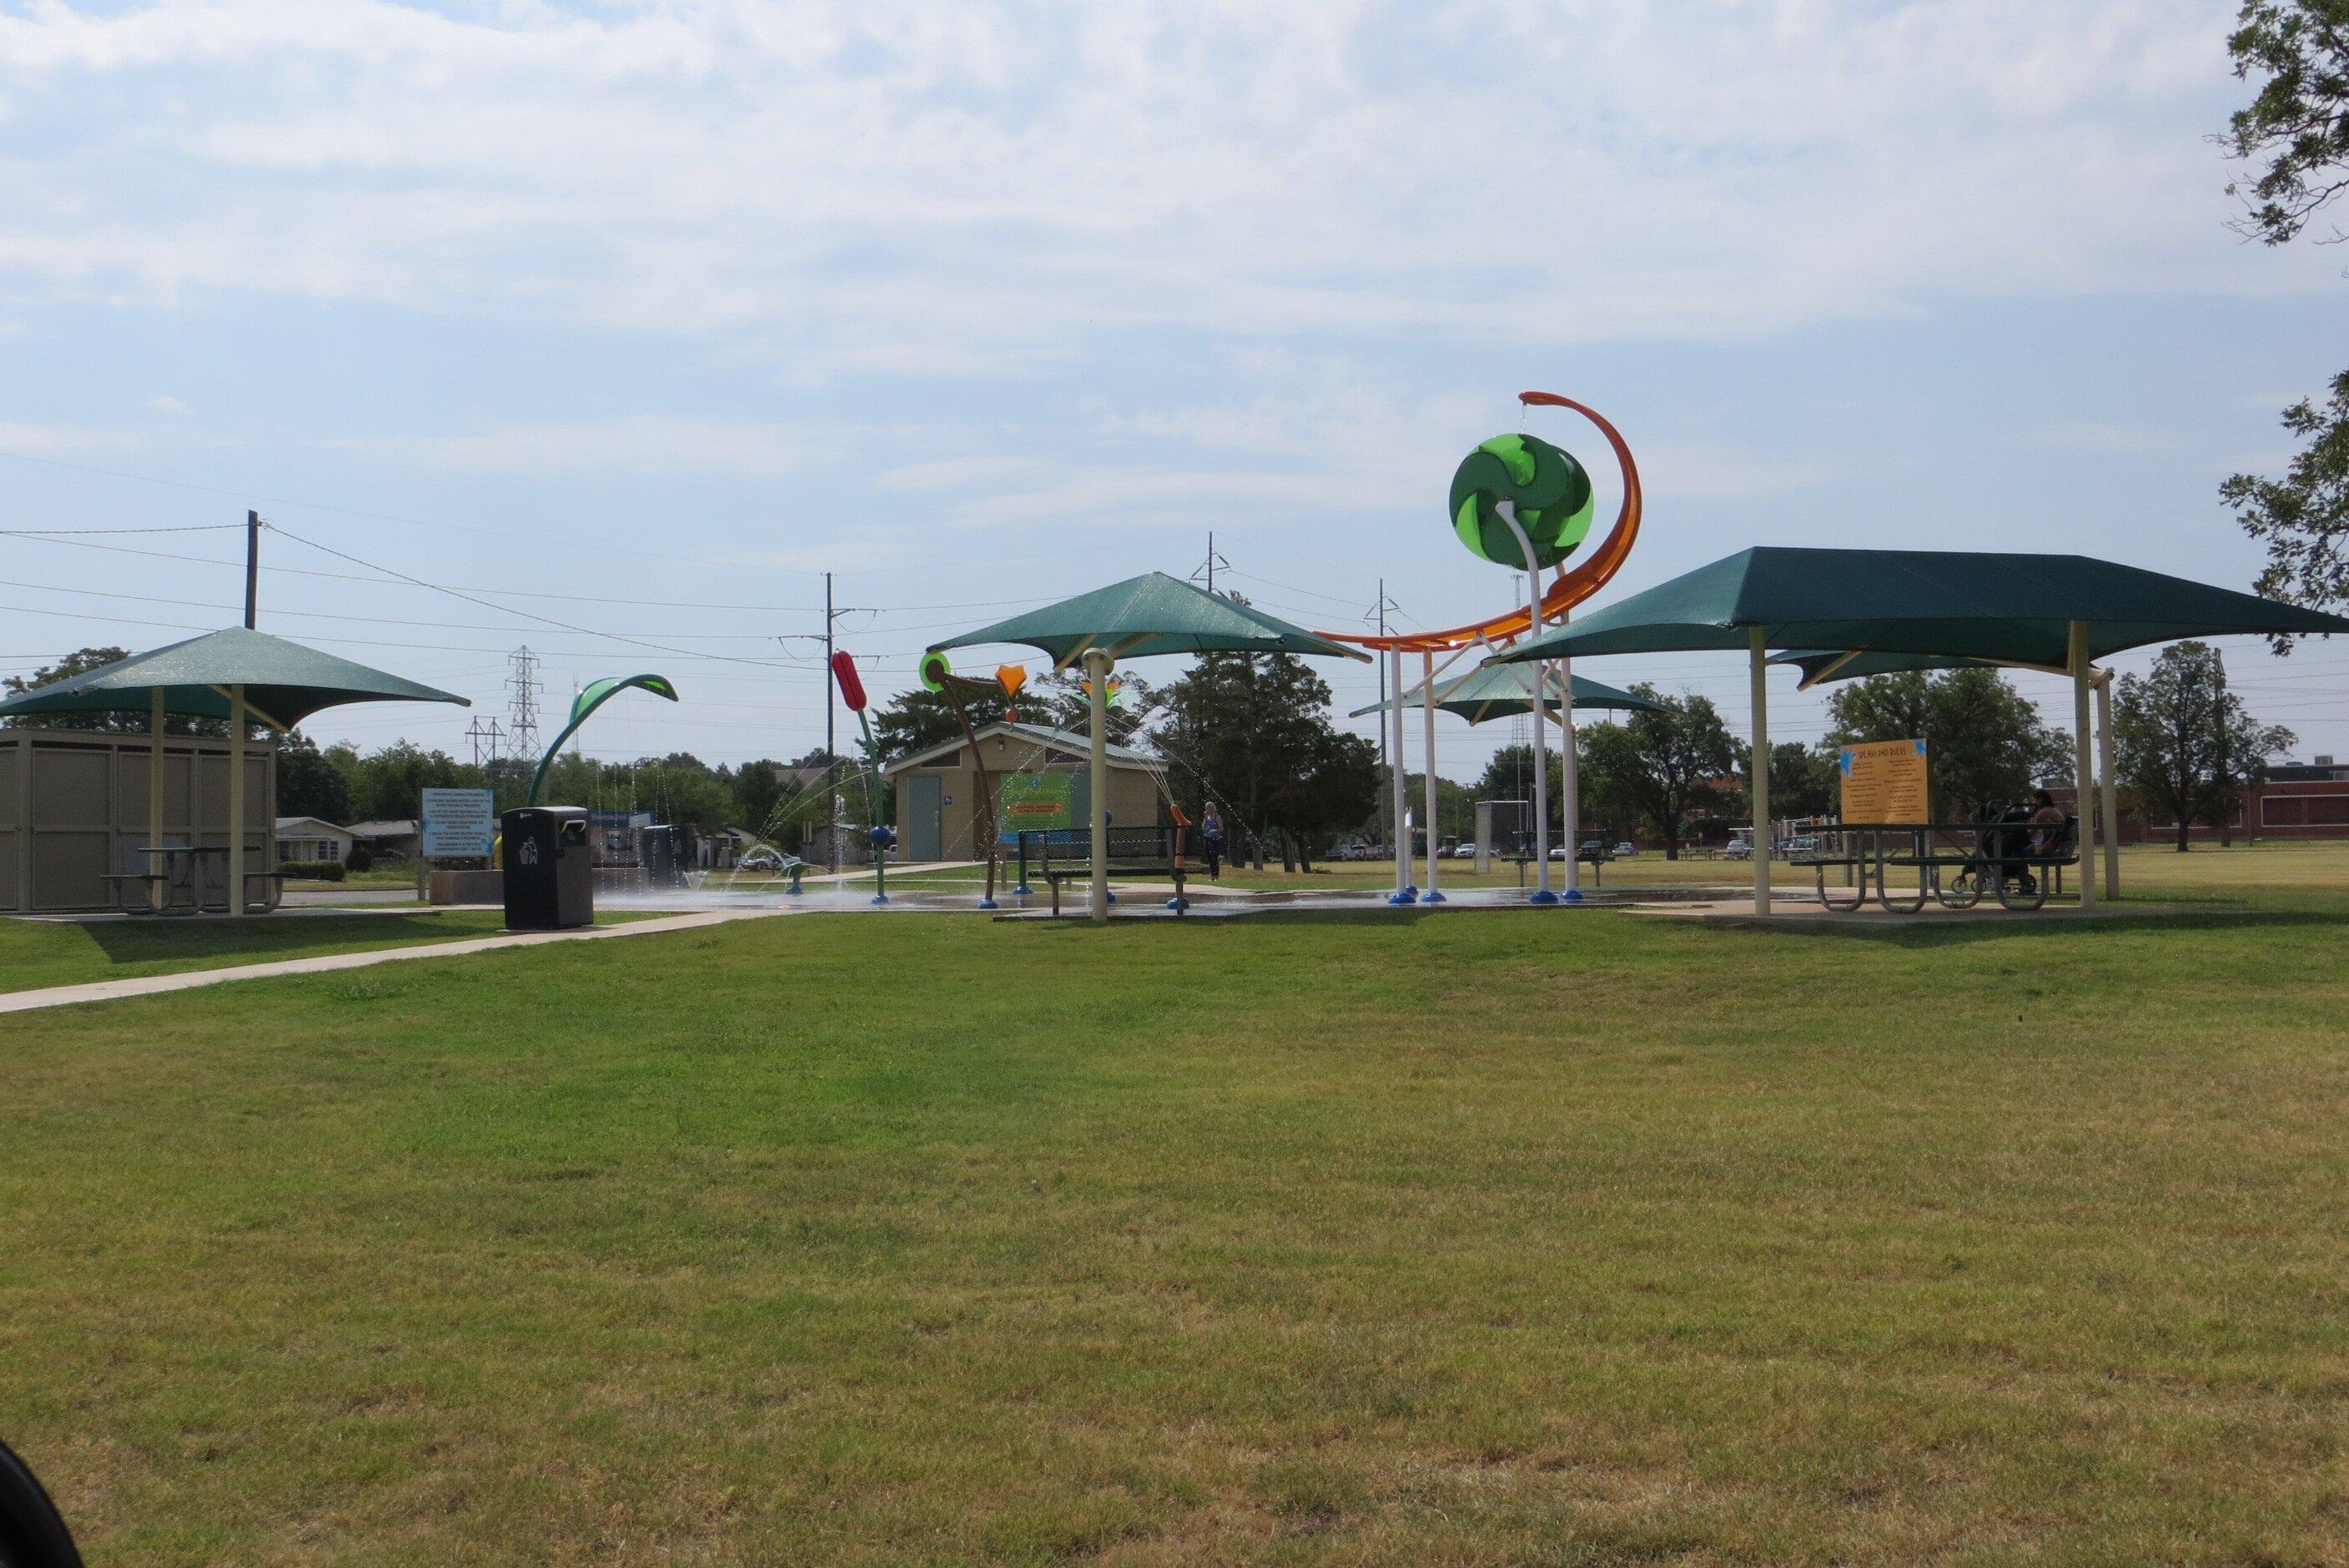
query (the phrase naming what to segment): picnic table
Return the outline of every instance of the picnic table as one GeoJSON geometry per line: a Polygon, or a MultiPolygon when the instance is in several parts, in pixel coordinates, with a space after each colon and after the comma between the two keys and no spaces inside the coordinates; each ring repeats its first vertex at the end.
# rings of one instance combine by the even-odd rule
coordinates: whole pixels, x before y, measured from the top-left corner
{"type": "Polygon", "coordinates": [[[2036,911],[2062,891],[2063,869],[2078,864],[2078,821],[2068,815],[2061,825],[2001,818],[1959,823],[1844,823],[1815,832],[1812,846],[1788,853],[1789,864],[1814,868],[1821,905],[1838,912],[1858,911],[1872,894],[1879,906],[1891,913],[1917,913],[1930,898],[1950,909],[1971,908],[1988,894],[2010,911],[2036,911]],[[1888,871],[1915,871],[1918,880],[1914,896],[1895,900],[1888,886],[1888,871]],[[1847,872],[1846,897],[1829,893],[1826,872],[1839,868],[1847,872]]]}
{"type": "MultiPolygon", "coordinates": [[[[134,885],[143,896],[122,903],[126,913],[194,914],[212,907],[229,912],[235,906],[225,895],[219,905],[206,905],[203,897],[207,867],[216,859],[224,881],[230,849],[225,845],[138,845],[131,851],[146,858],[145,871],[110,873],[101,879],[116,887],[119,894],[134,885]],[[159,889],[162,895],[159,902],[153,895],[159,889]]],[[[265,907],[275,909],[282,891],[282,873],[273,870],[245,872],[245,882],[261,880],[270,882],[265,907]]]]}
{"type": "MultiPolygon", "coordinates": [[[[1603,886],[1603,867],[1614,858],[1610,848],[1603,844],[1587,845],[1578,851],[1575,859],[1592,868],[1593,886],[1603,886]]],[[[1526,885],[1527,867],[1537,862],[1529,851],[1501,857],[1516,866],[1520,889],[1526,885]]]]}

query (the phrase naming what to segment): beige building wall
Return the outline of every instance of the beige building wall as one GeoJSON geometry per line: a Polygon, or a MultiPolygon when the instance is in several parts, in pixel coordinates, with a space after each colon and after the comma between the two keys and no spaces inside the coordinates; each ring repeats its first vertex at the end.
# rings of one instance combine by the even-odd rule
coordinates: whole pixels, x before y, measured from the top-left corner
{"type": "MultiPolygon", "coordinates": [[[[910,854],[913,842],[909,813],[912,794],[906,782],[917,774],[938,778],[946,802],[941,807],[940,859],[964,861],[984,859],[978,779],[967,745],[941,759],[950,766],[910,769],[890,775],[900,856],[910,854]]],[[[1156,825],[1167,821],[1158,770],[1112,759],[1110,768],[1109,809],[1117,826],[1156,825]]],[[[998,735],[980,738],[990,777],[995,780],[1010,772],[1051,772],[1084,775],[1090,768],[1085,759],[1040,745],[1029,738],[998,735]]],[[[1081,812],[1074,827],[1086,826],[1081,812]]]]}
{"type": "MultiPolygon", "coordinates": [[[[146,869],[137,848],[149,842],[150,741],[147,737],[0,728],[0,913],[72,912],[119,908],[145,900],[131,884],[108,883],[106,875],[146,869]]],[[[171,737],[164,741],[162,843],[224,847],[228,844],[229,762],[226,741],[171,737]]],[[[245,817],[248,871],[274,870],[274,752],[258,742],[247,749],[245,817]]],[[[203,892],[208,902],[225,903],[225,864],[215,859],[203,892]]]]}

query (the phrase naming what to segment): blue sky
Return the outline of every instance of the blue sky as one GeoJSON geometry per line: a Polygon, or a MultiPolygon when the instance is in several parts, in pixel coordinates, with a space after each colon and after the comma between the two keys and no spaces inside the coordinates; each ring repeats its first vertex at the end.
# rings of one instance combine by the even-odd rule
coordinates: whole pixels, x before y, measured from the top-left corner
{"type": "MultiPolygon", "coordinates": [[[[1610,598],[1753,542],[2077,550],[2242,587],[2260,560],[2215,500],[2221,478],[2287,459],[2276,412],[2342,368],[2342,254],[2240,243],[2211,133],[2243,95],[2222,53],[2230,5],[2172,3],[1243,5],[387,4],[299,0],[73,6],[0,1],[0,529],[179,528],[269,518],[262,625],[460,691],[501,717],[505,651],[528,642],[559,707],[575,681],[650,666],[676,678],[685,703],[616,705],[588,737],[601,755],[792,756],[822,738],[821,676],[807,651],[828,568],[875,690],[903,686],[925,641],[1140,570],[1192,571],[1212,530],[1237,586],[1292,620],[1357,625],[1383,578],[1410,623],[1444,624],[1501,608],[1512,584],[1451,539],[1442,502],[1457,458],[1518,418],[1517,388],[1567,391],[1608,411],[1641,455],[1651,522],[1610,598]],[[373,581],[296,536],[503,606],[373,581]]],[[[86,642],[146,645],[235,618],[235,533],[0,540],[0,669],[18,674],[86,642]]],[[[2300,752],[2349,753],[2349,650],[2315,644],[2280,662],[2247,641],[2229,659],[2258,713],[2301,732],[2300,752]]],[[[461,752],[468,714],[390,707],[321,717],[315,733],[371,745],[402,735],[461,752]]],[[[1744,722],[1737,660],[1593,660],[1586,674],[1705,691],[1744,722]]],[[[1508,729],[1443,721],[1440,767],[1470,777],[1508,729]]],[[[1824,717],[1785,677],[1773,731],[1813,738],[1824,717]]],[[[1555,413],[1531,421],[1603,470],[1604,446],[1555,413]]],[[[1371,674],[1331,669],[1344,707],[1369,700],[1371,674]]],[[[2023,683],[2062,719],[2060,684],[2023,683]]]]}

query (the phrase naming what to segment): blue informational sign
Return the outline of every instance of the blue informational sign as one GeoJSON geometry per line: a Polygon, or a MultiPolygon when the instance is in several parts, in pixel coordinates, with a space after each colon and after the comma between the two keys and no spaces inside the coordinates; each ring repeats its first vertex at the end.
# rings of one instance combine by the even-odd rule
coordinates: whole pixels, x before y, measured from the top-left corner
{"type": "Polygon", "coordinates": [[[426,789],[421,791],[421,854],[425,859],[489,857],[496,830],[496,812],[492,790],[467,789],[426,789]]]}

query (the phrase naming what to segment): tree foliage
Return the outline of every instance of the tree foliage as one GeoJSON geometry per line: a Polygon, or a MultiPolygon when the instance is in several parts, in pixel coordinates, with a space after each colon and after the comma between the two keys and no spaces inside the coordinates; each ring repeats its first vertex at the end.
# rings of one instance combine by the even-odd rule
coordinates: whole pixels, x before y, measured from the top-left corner
{"type": "Polygon", "coordinates": [[[1710,699],[1695,694],[1674,698],[1644,683],[1630,689],[1661,705],[1658,711],[1637,711],[1622,721],[1586,725],[1578,727],[1578,783],[1583,812],[1612,826],[1635,820],[1676,860],[1696,806],[1718,797],[1717,780],[1734,776],[1744,761],[1743,752],[1710,699]]]}
{"type": "Polygon", "coordinates": [[[2297,236],[2314,215],[2349,187],[2349,0],[2246,0],[2228,44],[2238,78],[2258,81],[2252,102],[2233,115],[2220,141],[2230,155],[2257,167],[2249,181],[2231,181],[2228,191],[2243,199],[2247,209],[2238,226],[2272,246],[2297,236]]]}
{"type": "Polygon", "coordinates": [[[1770,802],[1774,818],[1823,817],[1837,813],[1840,801],[1840,776],[1835,748],[1806,746],[1798,742],[1774,743],[1770,757],[1770,802]]]}
{"type": "Polygon", "coordinates": [[[2117,774],[2136,796],[2147,819],[2176,823],[2176,849],[2182,853],[2189,848],[2190,827],[2199,821],[2229,830],[2246,787],[2262,776],[2267,758],[2288,750],[2296,738],[2289,728],[2260,725],[2229,688],[2221,655],[2207,644],[2187,640],[2163,650],[2147,676],[2123,676],[2118,682],[2114,721],[2117,774]]]}
{"type": "MultiPolygon", "coordinates": [[[[2221,141],[2230,154],[2253,167],[2251,176],[2228,187],[2246,202],[2240,227],[2271,245],[2290,242],[2349,186],[2349,0],[2245,0],[2229,44],[2238,77],[2257,84],[2252,100],[2233,115],[2221,141]]],[[[2282,480],[2240,472],[2223,482],[2220,493],[2246,531],[2267,545],[2267,564],[2256,586],[2269,596],[2321,608],[2349,603],[2349,372],[2334,378],[2328,400],[2303,399],[2284,410],[2282,423],[2302,444],[2282,480]]],[[[2290,638],[2277,638],[2278,651],[2289,649],[2290,638]]]]}
{"type": "MultiPolygon", "coordinates": [[[[2285,601],[2323,608],[2349,603],[2349,372],[2334,377],[2329,399],[2321,406],[2307,398],[2284,410],[2282,425],[2302,443],[2282,480],[2240,472],[2221,483],[2220,494],[2246,531],[2267,546],[2267,563],[2255,585],[2261,593],[2285,601]]],[[[2292,639],[2277,638],[2278,651],[2288,651],[2292,639]]]]}
{"type": "Polygon", "coordinates": [[[352,822],[350,789],[344,772],[320,752],[314,742],[297,729],[288,735],[277,756],[277,811],[283,816],[310,816],[339,826],[352,822]]]}
{"type": "Polygon", "coordinates": [[[1965,668],[1932,674],[1903,672],[1854,680],[1837,688],[1829,700],[1830,746],[1922,737],[1928,741],[1932,806],[1937,818],[1954,820],[1991,801],[2019,801],[2040,779],[2070,779],[2071,743],[2043,720],[2036,707],[1993,668],[1965,668]]]}
{"type": "Polygon", "coordinates": [[[1210,800],[1220,808],[1237,846],[1244,833],[1259,856],[1276,847],[1287,865],[1309,865],[1312,855],[1330,834],[1357,827],[1374,809],[1381,779],[1375,747],[1364,738],[1337,731],[1329,716],[1330,686],[1300,659],[1290,655],[1209,655],[1161,694],[1163,719],[1152,737],[1170,763],[1170,788],[1195,822],[1210,800]]]}

